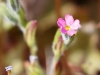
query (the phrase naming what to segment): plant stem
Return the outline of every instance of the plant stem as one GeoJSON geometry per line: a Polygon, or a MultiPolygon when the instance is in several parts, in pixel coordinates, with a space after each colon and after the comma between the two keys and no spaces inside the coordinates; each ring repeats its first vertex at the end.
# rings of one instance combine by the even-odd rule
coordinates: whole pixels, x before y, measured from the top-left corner
{"type": "Polygon", "coordinates": [[[51,67],[49,73],[49,75],[56,75],[56,67],[59,61],[59,58],[61,57],[56,58],[55,56],[52,61],[51,67]]]}
{"type": "Polygon", "coordinates": [[[9,70],[8,73],[8,75],[11,75],[11,70],[9,70]]]}

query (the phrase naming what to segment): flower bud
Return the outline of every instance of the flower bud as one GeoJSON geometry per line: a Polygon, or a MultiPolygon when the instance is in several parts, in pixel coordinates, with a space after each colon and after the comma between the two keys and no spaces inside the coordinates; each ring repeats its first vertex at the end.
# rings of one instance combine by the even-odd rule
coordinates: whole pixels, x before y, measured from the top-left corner
{"type": "Polygon", "coordinates": [[[36,36],[37,23],[37,21],[35,20],[33,21],[31,21],[27,24],[25,34],[24,32],[24,37],[27,44],[31,49],[33,54],[36,53],[37,49],[36,39],[35,34],[36,36]]]}
{"type": "Polygon", "coordinates": [[[7,66],[9,67],[5,67],[6,71],[12,70],[12,66],[7,66]]]}
{"type": "Polygon", "coordinates": [[[7,66],[9,67],[5,67],[5,68],[8,73],[8,75],[11,75],[12,66],[7,66]]]}

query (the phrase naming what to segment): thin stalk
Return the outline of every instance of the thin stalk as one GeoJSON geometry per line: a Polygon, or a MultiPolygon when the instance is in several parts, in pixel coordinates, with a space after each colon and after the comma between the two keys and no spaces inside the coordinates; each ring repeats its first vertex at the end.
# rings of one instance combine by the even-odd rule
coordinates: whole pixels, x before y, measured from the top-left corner
{"type": "Polygon", "coordinates": [[[51,67],[50,68],[49,75],[56,75],[56,68],[60,58],[60,56],[58,57],[54,56],[53,60],[52,61],[51,67]]]}
{"type": "Polygon", "coordinates": [[[11,75],[11,70],[9,70],[8,73],[8,75],[11,75]]]}

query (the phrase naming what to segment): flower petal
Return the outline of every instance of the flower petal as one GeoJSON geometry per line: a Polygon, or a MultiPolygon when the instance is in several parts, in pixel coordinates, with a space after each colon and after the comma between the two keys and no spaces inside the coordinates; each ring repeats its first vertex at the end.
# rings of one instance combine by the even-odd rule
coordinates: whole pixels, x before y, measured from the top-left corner
{"type": "Polygon", "coordinates": [[[67,30],[63,27],[61,27],[60,30],[63,34],[66,34],[67,32],[67,30]]]}
{"type": "Polygon", "coordinates": [[[73,24],[74,20],[72,16],[68,14],[65,16],[66,25],[70,26],[71,25],[73,24]]]}
{"type": "Polygon", "coordinates": [[[79,20],[75,20],[73,24],[69,27],[72,27],[70,28],[76,30],[80,28],[81,27],[80,22],[79,20]]]}
{"type": "Polygon", "coordinates": [[[63,28],[66,24],[64,20],[62,19],[64,18],[59,18],[57,22],[57,23],[59,27],[63,26],[63,28]]]}
{"type": "Polygon", "coordinates": [[[67,35],[72,36],[77,33],[76,32],[75,30],[69,30],[68,32],[67,30],[67,35]]]}

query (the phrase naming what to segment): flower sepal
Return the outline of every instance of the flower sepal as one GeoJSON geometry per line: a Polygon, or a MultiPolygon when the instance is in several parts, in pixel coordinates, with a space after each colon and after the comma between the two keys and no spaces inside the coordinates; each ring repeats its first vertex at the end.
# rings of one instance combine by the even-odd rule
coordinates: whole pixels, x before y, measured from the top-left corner
{"type": "Polygon", "coordinates": [[[64,51],[68,48],[73,41],[76,35],[72,36],[69,36],[65,34],[61,33],[60,29],[58,29],[55,35],[52,47],[53,48],[53,52],[56,57],[59,57],[59,55],[62,55],[64,51]]]}

